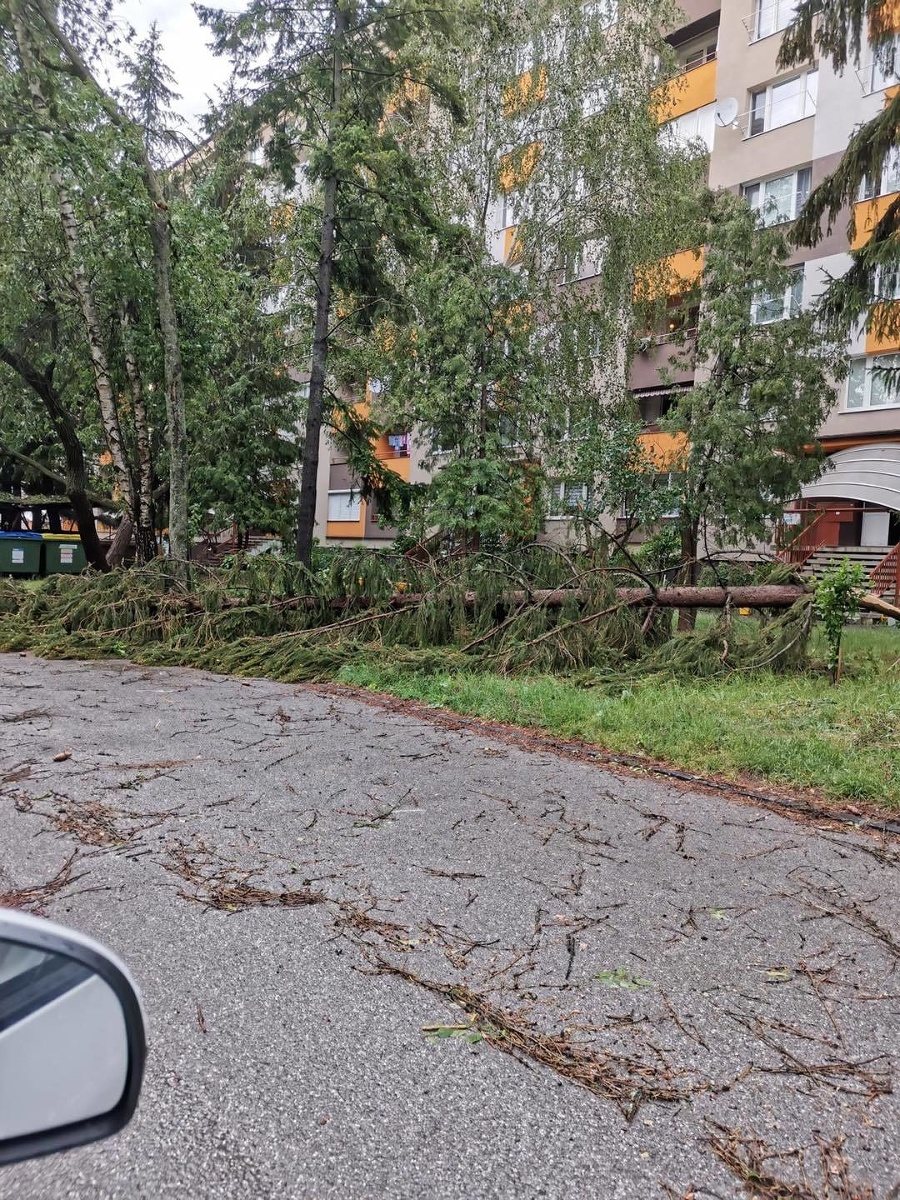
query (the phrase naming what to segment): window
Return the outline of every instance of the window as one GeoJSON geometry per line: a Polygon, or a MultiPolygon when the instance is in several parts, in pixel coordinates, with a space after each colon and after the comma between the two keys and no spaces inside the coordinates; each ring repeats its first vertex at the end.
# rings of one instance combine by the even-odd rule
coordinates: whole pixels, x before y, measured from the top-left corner
{"type": "Polygon", "coordinates": [[[816,112],[818,70],[811,70],[802,74],[769,86],[751,94],[749,137],[753,136],[811,116],[816,112]]]}
{"type": "Polygon", "coordinates": [[[361,505],[359,494],[348,490],[330,491],[328,495],[327,521],[340,521],[355,522],[360,519],[361,505]]]}
{"type": "Polygon", "coordinates": [[[586,119],[601,113],[608,105],[611,97],[611,87],[607,81],[597,81],[588,85],[582,98],[582,114],[586,119]]]}
{"type": "Polygon", "coordinates": [[[878,265],[875,270],[873,292],[873,301],[883,302],[900,300],[900,266],[878,265]]]}
{"type": "Polygon", "coordinates": [[[640,419],[647,425],[657,424],[671,410],[677,399],[677,393],[672,390],[654,390],[648,392],[634,393],[634,398],[637,402],[640,419]]]}
{"type": "Polygon", "coordinates": [[[870,66],[870,72],[868,82],[868,92],[875,92],[894,85],[900,82],[900,48],[896,37],[883,42],[873,49],[873,59],[870,66]]]}
{"type": "Polygon", "coordinates": [[[520,198],[518,194],[511,191],[503,193],[502,197],[501,218],[501,228],[508,228],[518,225],[519,221],[518,211],[520,203],[520,198]]]}
{"type": "Polygon", "coordinates": [[[759,214],[760,222],[765,226],[771,226],[795,219],[809,195],[811,179],[811,168],[807,167],[797,171],[769,180],[743,185],[742,192],[750,207],[759,214]]]}
{"type": "Polygon", "coordinates": [[[683,115],[662,125],[663,135],[674,149],[694,149],[700,142],[708,152],[712,152],[715,129],[715,105],[711,104],[683,115]]]}
{"type": "Polygon", "coordinates": [[[900,147],[892,147],[885,157],[880,170],[873,179],[866,178],[860,187],[859,200],[864,200],[900,191],[900,147]]]}
{"type": "Polygon", "coordinates": [[[793,18],[796,10],[798,0],[758,0],[755,16],[754,27],[754,39],[758,40],[769,36],[786,28],[793,18]]]}
{"type": "Polygon", "coordinates": [[[549,516],[562,518],[580,511],[584,511],[589,501],[589,490],[588,485],[574,481],[551,481],[549,500],[549,516]]]}
{"type": "Polygon", "coordinates": [[[515,51],[514,64],[514,70],[517,77],[533,70],[535,64],[535,49],[533,43],[529,42],[519,46],[515,51]]]}
{"type": "Polygon", "coordinates": [[[717,48],[716,32],[710,32],[675,47],[678,64],[685,73],[716,58],[717,48]]]}
{"type": "MultiPolygon", "coordinates": [[[[681,472],[664,472],[654,475],[654,489],[668,500],[670,494],[672,502],[678,499],[678,492],[681,486],[681,472]]],[[[676,518],[680,516],[680,506],[676,503],[659,514],[661,518],[676,518]]]]}
{"type": "Polygon", "coordinates": [[[855,359],[851,361],[847,383],[846,410],[854,410],[900,406],[900,354],[887,354],[874,357],[855,359]]]}
{"type": "Polygon", "coordinates": [[[769,324],[796,316],[800,313],[802,305],[803,269],[799,268],[793,272],[793,278],[783,291],[773,292],[762,291],[754,297],[751,307],[751,319],[753,324],[760,325],[769,324]]]}

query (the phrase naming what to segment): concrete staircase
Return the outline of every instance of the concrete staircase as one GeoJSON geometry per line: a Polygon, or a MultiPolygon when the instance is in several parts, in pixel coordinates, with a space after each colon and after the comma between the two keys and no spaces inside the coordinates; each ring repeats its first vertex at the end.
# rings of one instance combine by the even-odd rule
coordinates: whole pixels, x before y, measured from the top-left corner
{"type": "Polygon", "coordinates": [[[802,576],[815,581],[828,569],[838,566],[846,559],[853,563],[859,563],[863,570],[865,581],[869,580],[872,572],[882,561],[892,548],[888,546],[850,546],[846,547],[820,547],[806,560],[801,569],[802,576]]]}

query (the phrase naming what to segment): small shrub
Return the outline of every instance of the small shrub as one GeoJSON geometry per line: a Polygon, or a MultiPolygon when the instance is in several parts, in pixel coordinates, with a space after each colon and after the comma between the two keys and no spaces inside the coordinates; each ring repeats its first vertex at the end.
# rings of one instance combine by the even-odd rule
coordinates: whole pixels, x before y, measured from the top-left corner
{"type": "Polygon", "coordinates": [[[860,564],[852,563],[846,557],[840,565],[824,573],[816,587],[814,603],[815,611],[822,622],[827,648],[826,656],[832,683],[837,683],[840,677],[841,659],[841,642],[844,625],[859,609],[859,590],[863,580],[863,573],[860,564]]]}

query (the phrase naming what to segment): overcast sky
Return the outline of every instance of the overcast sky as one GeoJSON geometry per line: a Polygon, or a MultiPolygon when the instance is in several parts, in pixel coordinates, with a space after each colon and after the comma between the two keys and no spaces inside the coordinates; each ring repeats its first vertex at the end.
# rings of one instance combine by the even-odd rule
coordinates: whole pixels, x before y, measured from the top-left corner
{"type": "MultiPolygon", "coordinates": [[[[207,108],[206,96],[214,95],[217,85],[224,83],[227,77],[226,60],[216,59],[207,46],[208,32],[200,25],[189,0],[124,0],[117,11],[136,28],[139,39],[144,37],[154,19],[161,32],[165,59],[177,81],[176,89],[183,96],[177,107],[193,127],[196,123],[195,118],[207,108]]],[[[221,6],[233,9],[240,7],[239,1],[227,0],[221,6]]]]}

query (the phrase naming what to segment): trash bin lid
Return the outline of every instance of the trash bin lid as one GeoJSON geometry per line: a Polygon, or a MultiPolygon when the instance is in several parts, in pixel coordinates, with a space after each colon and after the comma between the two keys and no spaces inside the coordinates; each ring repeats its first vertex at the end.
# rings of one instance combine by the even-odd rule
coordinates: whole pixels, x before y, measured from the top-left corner
{"type": "Polygon", "coordinates": [[[22,539],[37,540],[42,540],[42,534],[38,532],[24,531],[17,532],[13,531],[0,531],[0,538],[4,538],[20,540],[22,539]]]}
{"type": "Polygon", "coordinates": [[[37,536],[41,536],[43,540],[55,540],[76,543],[80,543],[81,539],[80,534],[76,533],[66,534],[59,534],[45,533],[37,536]]]}

